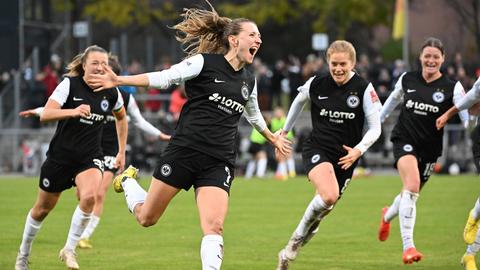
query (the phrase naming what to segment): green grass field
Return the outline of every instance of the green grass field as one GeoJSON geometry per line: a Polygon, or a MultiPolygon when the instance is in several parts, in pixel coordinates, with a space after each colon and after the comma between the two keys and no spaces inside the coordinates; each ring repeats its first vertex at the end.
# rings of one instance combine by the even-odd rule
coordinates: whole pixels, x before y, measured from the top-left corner
{"type": "MultiPolygon", "coordinates": [[[[291,266],[292,270],[322,269],[329,270],[354,269],[413,269],[444,270],[463,269],[458,262],[466,249],[461,236],[468,212],[480,194],[480,183],[477,176],[433,176],[422,192],[417,204],[417,218],[415,232],[416,247],[425,255],[424,260],[412,266],[404,266],[401,260],[402,250],[397,219],[393,221],[391,238],[382,244],[376,239],[381,207],[390,203],[401,187],[400,180],[393,176],[374,177],[354,179],[334,210],[322,223],[319,233],[301,252],[299,257],[291,266]]],[[[101,222],[93,237],[94,250],[77,250],[80,269],[171,269],[182,270],[201,269],[199,254],[201,234],[192,190],[176,197],[158,224],[149,228],[140,227],[127,209],[122,195],[109,192],[101,222]]],[[[225,226],[225,258],[221,269],[228,270],[276,269],[278,251],[285,245],[313,194],[313,187],[302,177],[284,182],[269,180],[256,180],[246,181],[241,178],[235,180],[231,194],[229,214],[225,226]]],[[[0,178],[0,269],[12,269],[22,234],[26,215],[35,200],[38,186],[36,178],[0,178]]],[[[64,265],[58,259],[58,252],[64,245],[76,201],[74,189],[65,192],[54,210],[44,222],[33,246],[30,269],[64,269],[64,265]]],[[[141,183],[145,186],[150,185],[146,177],[141,183]]]]}

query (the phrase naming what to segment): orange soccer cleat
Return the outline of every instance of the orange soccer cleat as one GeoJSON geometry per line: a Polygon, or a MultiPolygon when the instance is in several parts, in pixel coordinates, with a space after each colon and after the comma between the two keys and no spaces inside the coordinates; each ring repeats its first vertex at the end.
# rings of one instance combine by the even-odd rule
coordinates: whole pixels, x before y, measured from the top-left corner
{"type": "Polygon", "coordinates": [[[418,262],[423,258],[423,254],[417,251],[415,247],[411,247],[404,251],[403,254],[402,259],[404,264],[411,264],[414,262],[418,262]]]}
{"type": "Polygon", "coordinates": [[[384,241],[388,239],[389,234],[390,230],[390,223],[385,221],[384,218],[385,215],[388,210],[388,207],[383,207],[382,210],[381,221],[378,233],[378,238],[380,241],[384,241]]]}

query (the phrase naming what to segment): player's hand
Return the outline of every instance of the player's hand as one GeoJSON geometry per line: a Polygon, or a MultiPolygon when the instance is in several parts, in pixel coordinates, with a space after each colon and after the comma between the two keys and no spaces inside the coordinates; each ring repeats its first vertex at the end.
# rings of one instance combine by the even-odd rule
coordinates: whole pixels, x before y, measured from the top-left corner
{"type": "Polygon", "coordinates": [[[123,171],[125,167],[125,152],[118,152],[115,158],[115,169],[116,167],[119,171],[123,171]]]}
{"type": "Polygon", "coordinates": [[[86,118],[90,117],[91,112],[90,109],[90,105],[84,104],[82,104],[80,105],[74,109],[74,117],[81,117],[86,118]]]}
{"type": "Polygon", "coordinates": [[[291,153],[292,147],[292,142],[287,139],[283,134],[282,130],[280,130],[274,133],[274,141],[271,143],[276,147],[275,152],[277,156],[281,155],[283,156],[287,156],[291,153]]]}
{"type": "Polygon", "coordinates": [[[25,118],[38,116],[34,109],[29,109],[31,110],[27,110],[19,112],[19,116],[25,117],[25,118]]]}
{"type": "Polygon", "coordinates": [[[169,141],[171,139],[171,135],[166,135],[168,134],[161,133],[158,137],[159,140],[164,141],[169,141]]]}
{"type": "Polygon", "coordinates": [[[104,64],[103,66],[104,70],[104,73],[100,74],[93,74],[89,75],[86,79],[88,85],[96,92],[96,91],[100,91],[105,89],[109,89],[117,86],[118,84],[118,76],[114,73],[110,67],[110,66],[104,64]]]}
{"type": "Polygon", "coordinates": [[[439,130],[443,128],[446,124],[448,120],[448,118],[445,113],[443,114],[439,117],[437,118],[436,122],[436,126],[437,130],[439,130]]]}
{"type": "Polygon", "coordinates": [[[338,165],[341,165],[342,170],[346,170],[351,167],[356,160],[361,156],[361,154],[360,150],[343,145],[343,148],[347,151],[347,155],[344,156],[339,159],[338,165]]]}

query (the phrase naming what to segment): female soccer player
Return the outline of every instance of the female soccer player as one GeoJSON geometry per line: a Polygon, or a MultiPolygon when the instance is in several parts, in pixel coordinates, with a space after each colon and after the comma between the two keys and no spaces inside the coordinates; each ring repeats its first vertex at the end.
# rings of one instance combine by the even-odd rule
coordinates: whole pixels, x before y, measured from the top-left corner
{"type": "MultiPolygon", "coordinates": [[[[90,238],[94,232],[100,221],[100,218],[103,212],[103,207],[106,193],[112,182],[114,176],[118,169],[115,165],[115,156],[118,151],[118,143],[116,129],[115,118],[113,114],[109,114],[104,121],[105,125],[101,136],[102,140],[101,146],[103,153],[103,162],[104,170],[101,183],[96,192],[95,197],[95,203],[91,217],[89,222],[82,234],[77,247],[89,249],[93,247],[90,238]]],[[[144,119],[132,94],[120,90],[125,106],[126,111],[134,125],[149,135],[160,140],[167,141],[170,139],[170,135],[165,134],[144,119]]],[[[120,74],[121,68],[118,59],[115,55],[109,55],[109,64],[115,74],[120,74]]],[[[43,107],[20,112],[20,115],[25,117],[34,116],[40,116],[43,111],[43,107]]]]}
{"type": "Polygon", "coordinates": [[[220,269],[223,258],[223,224],[227,213],[229,193],[234,175],[235,147],[238,125],[241,115],[245,114],[250,123],[258,130],[282,153],[288,153],[291,149],[290,143],[285,139],[270,132],[259,110],[257,100],[256,80],[252,74],[244,68],[246,64],[251,64],[262,42],[259,31],[255,23],[247,19],[232,19],[220,16],[211,6],[211,11],[198,9],[186,9],[182,16],[184,20],[172,27],[178,31],[178,41],[187,46],[188,58],[164,71],[128,76],[116,76],[113,72],[92,77],[90,82],[101,89],[120,85],[153,86],[163,89],[174,83],[184,82],[188,100],[183,107],[174,135],[164,152],[154,173],[148,193],[143,190],[135,180],[136,168],[130,167],[114,180],[114,188],[119,192],[124,191],[129,210],[133,213],[140,224],[146,227],[154,225],[159,219],[174,196],[182,189],[188,190],[192,186],[194,187],[201,226],[204,235],[201,245],[202,269],[220,269]]]}
{"type": "MultiPolygon", "coordinates": [[[[466,252],[462,257],[461,262],[464,266],[466,270],[477,270],[475,259],[476,254],[480,251],[480,233],[478,229],[480,221],[480,197],[476,202],[474,207],[470,212],[464,231],[464,241],[468,244],[466,252]]],[[[436,120],[437,129],[442,129],[450,118],[461,110],[468,109],[470,114],[477,116],[479,115],[478,107],[478,103],[480,100],[480,77],[479,77],[469,92],[456,104],[436,120]]],[[[479,128],[478,123],[472,135],[473,145],[472,149],[476,168],[479,173],[479,166],[478,157],[479,151],[478,144],[479,146],[478,135],[479,128]]]]}
{"type": "MultiPolygon", "coordinates": [[[[413,239],[413,234],[416,216],[416,203],[420,191],[431,175],[437,159],[442,154],[442,145],[443,129],[437,130],[435,123],[437,118],[460,100],[464,93],[464,89],[460,83],[451,81],[442,74],[440,70],[445,58],[443,43],[437,38],[428,38],[423,45],[419,58],[422,67],[421,71],[407,72],[401,75],[392,92],[385,103],[381,113],[382,123],[398,104],[402,103],[400,115],[391,135],[393,145],[395,164],[403,184],[401,193],[397,195],[391,205],[382,209],[382,216],[378,236],[380,241],[387,240],[389,233],[391,220],[398,215],[400,224],[400,228],[403,244],[403,254],[402,259],[405,264],[421,261],[423,255],[416,250],[413,239]]],[[[468,114],[465,110],[460,115],[463,122],[468,121],[468,114]]]]}
{"type": "Polygon", "coordinates": [[[116,167],[123,168],[125,161],[125,148],[127,136],[127,125],[122,97],[117,89],[110,89],[100,92],[94,92],[92,86],[87,82],[90,75],[103,73],[108,62],[108,54],[103,48],[96,46],[90,46],[82,53],[76,56],[68,66],[67,76],[57,87],[48,100],[43,111],[40,116],[41,121],[59,120],[55,134],[50,143],[46,161],[42,164],[37,200],[27,216],[22,240],[16,261],[15,270],[28,270],[28,261],[33,241],[43,221],[59,200],[61,192],[76,185],[79,198],[79,203],[73,215],[66,243],[59,255],[69,269],[80,269],[76,259],[75,249],[82,233],[91,217],[91,213],[94,207],[96,190],[102,180],[103,164],[103,157],[100,142],[105,118],[112,112],[117,120],[117,133],[119,145],[118,152],[116,156],[116,167]]]}
{"type": "Polygon", "coordinates": [[[356,53],[352,44],[346,41],[339,40],[332,43],[327,50],[327,57],[330,73],[325,75],[312,77],[302,86],[298,88],[299,92],[288,113],[282,134],[286,135],[292,128],[304,105],[310,100],[311,105],[312,131],[303,148],[302,158],[309,179],[315,188],[316,194],[308,206],[301,220],[284,249],[279,252],[279,260],[277,270],[283,270],[288,269],[289,263],[297,257],[300,247],[306,244],[317,231],[320,221],[331,211],[350,181],[358,159],[378,138],[381,134],[380,113],[381,105],[372,84],[366,81],[353,71],[356,61],[356,53]],[[365,121],[368,125],[368,131],[362,136],[365,121]]]}

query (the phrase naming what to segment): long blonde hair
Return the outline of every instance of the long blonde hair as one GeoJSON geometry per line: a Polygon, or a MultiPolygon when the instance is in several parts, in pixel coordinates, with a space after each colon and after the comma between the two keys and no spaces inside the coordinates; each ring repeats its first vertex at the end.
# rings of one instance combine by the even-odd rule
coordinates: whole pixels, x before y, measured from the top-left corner
{"type": "Polygon", "coordinates": [[[87,58],[89,53],[94,52],[99,52],[107,54],[109,53],[106,50],[101,47],[96,45],[93,45],[88,47],[83,52],[75,56],[71,62],[67,65],[67,73],[63,75],[66,76],[72,77],[79,76],[83,76],[84,74],[83,64],[84,64],[87,58]]]}
{"type": "Polygon", "coordinates": [[[247,22],[254,22],[245,18],[231,19],[227,17],[221,17],[215,10],[208,0],[205,0],[211,8],[211,10],[206,10],[194,8],[184,9],[184,12],[180,16],[184,19],[179,23],[171,28],[176,30],[176,39],[182,44],[183,50],[187,53],[187,57],[200,53],[211,53],[226,54],[230,48],[228,36],[233,35],[238,35],[241,30],[241,24],[247,22]]]}

